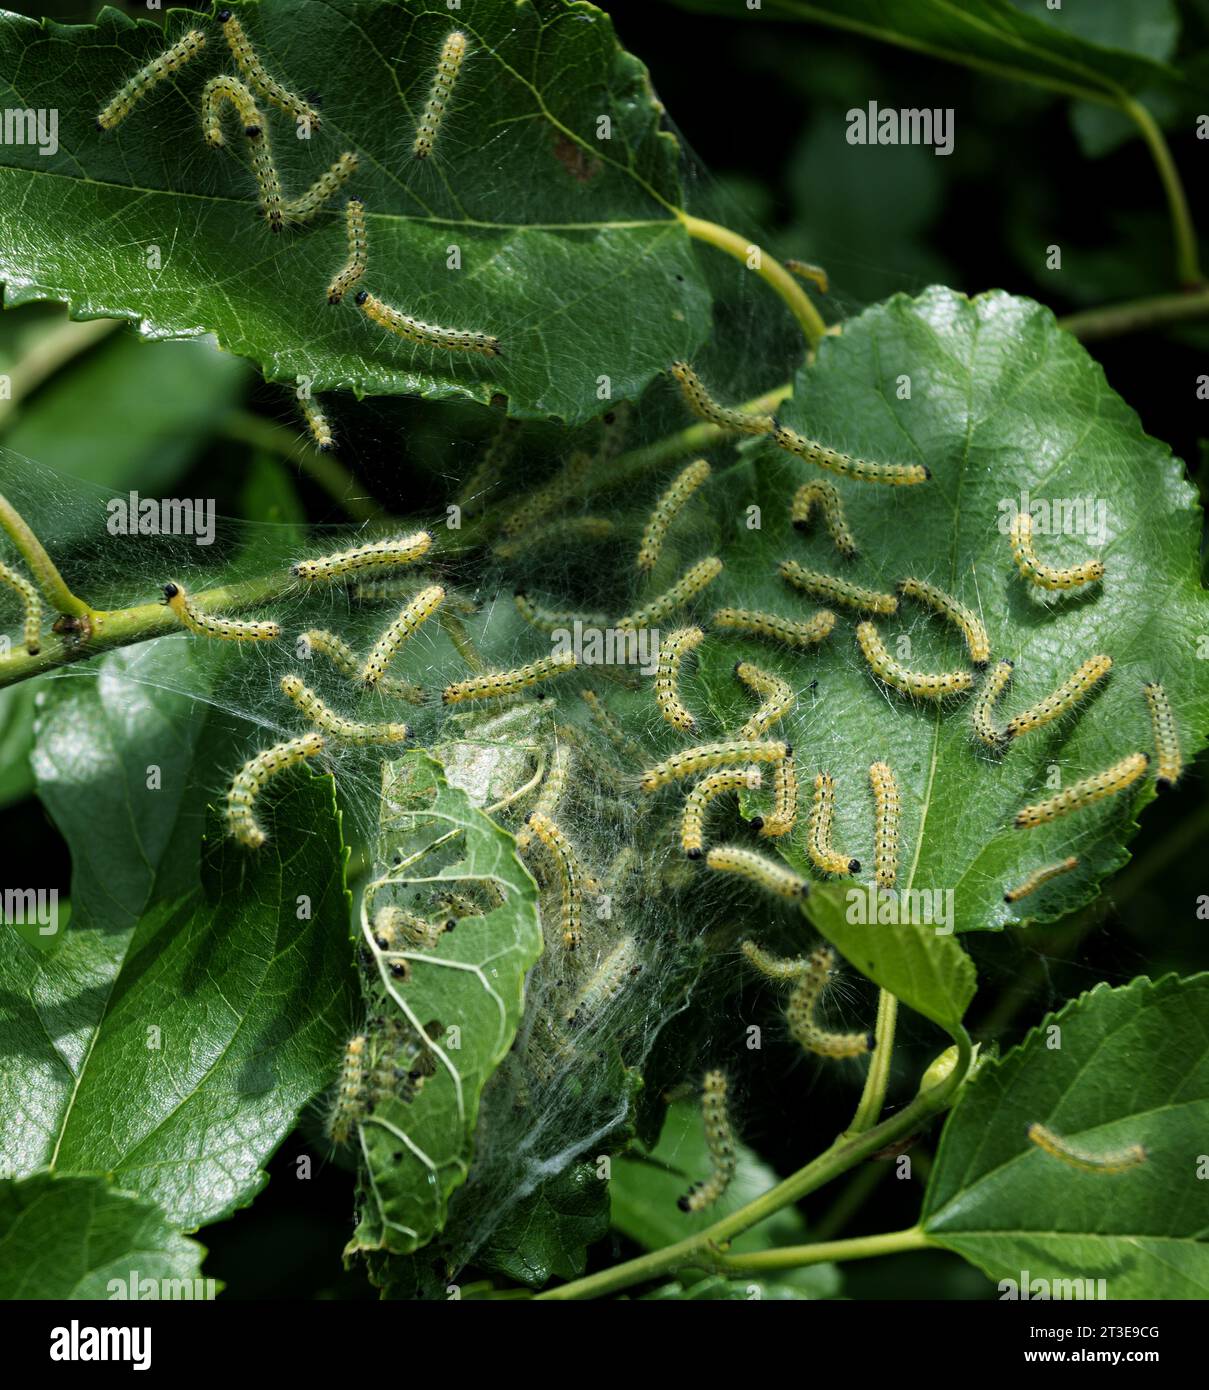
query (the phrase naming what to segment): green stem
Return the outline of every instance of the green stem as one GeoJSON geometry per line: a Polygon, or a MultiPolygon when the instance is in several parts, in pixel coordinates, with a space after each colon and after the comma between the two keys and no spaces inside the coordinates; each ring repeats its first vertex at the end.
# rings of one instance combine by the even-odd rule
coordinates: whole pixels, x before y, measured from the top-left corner
{"type": "Polygon", "coordinates": [[[1209,289],[1147,297],[1072,314],[1059,319],[1058,325],[1084,342],[1089,342],[1147,329],[1209,316],[1209,289]]]}
{"type": "Polygon", "coordinates": [[[8,500],[0,494],[0,526],[6,531],[21,554],[43,594],[56,612],[78,617],[88,616],[92,612],[87,604],[73,594],[43,546],[28,525],[8,500]]]}
{"type": "Polygon", "coordinates": [[[964,1029],[957,1030],[959,1053],[956,1065],[943,1083],[916,1097],[900,1111],[863,1134],[841,1136],[829,1148],[789,1178],[711,1226],[668,1247],[654,1251],[601,1272],[546,1291],[537,1296],[540,1301],[568,1301],[600,1296],[646,1281],[677,1268],[692,1265],[709,1266],[716,1257],[712,1251],[851,1168],[880,1149],[916,1131],[929,1117],[948,1107],[965,1078],[971,1059],[971,1042],[964,1029]]]}
{"type": "Polygon", "coordinates": [[[1204,280],[1199,264],[1195,230],[1183,185],[1162,131],[1147,108],[1133,97],[1123,94],[1120,100],[1122,109],[1137,125],[1149,149],[1166,194],[1174,239],[1177,267],[1181,283],[1190,288],[1203,286],[1204,280]]]}
{"type": "Polygon", "coordinates": [[[79,322],[68,320],[44,335],[23,355],[11,373],[10,399],[0,400],[0,428],[4,428],[18,405],[64,366],[120,327],[122,321],[113,319],[98,319],[79,322]]]}
{"type": "Polygon", "coordinates": [[[721,1272],[752,1274],[789,1270],[820,1263],[870,1258],[926,1248],[930,1243],[922,1228],[917,1225],[906,1230],[825,1242],[815,1242],[807,1245],[778,1247],[752,1253],[716,1257],[713,1266],[721,1272]]]}
{"type": "Polygon", "coordinates": [[[784,267],[766,251],[733,231],[696,217],[678,209],[675,213],[690,236],[717,247],[754,270],[768,283],[787,305],[802,329],[809,345],[815,348],[826,332],[826,325],[802,287],[784,267]],[[755,266],[749,265],[753,251],[757,257],[755,266]]]}
{"type": "Polygon", "coordinates": [[[860,1101],[849,1130],[850,1134],[862,1133],[876,1124],[883,1107],[890,1075],[895,1035],[898,1002],[895,996],[883,989],[879,992],[878,1011],[875,1032],[875,1044],[860,1101]]]}

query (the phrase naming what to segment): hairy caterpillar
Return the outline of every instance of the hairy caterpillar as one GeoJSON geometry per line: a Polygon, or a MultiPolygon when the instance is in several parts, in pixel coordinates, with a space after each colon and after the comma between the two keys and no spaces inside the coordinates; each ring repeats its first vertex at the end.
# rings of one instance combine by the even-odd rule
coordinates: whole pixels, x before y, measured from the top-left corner
{"type": "Polygon", "coordinates": [[[699,646],[704,639],[704,633],[698,626],[677,629],[661,642],[655,685],[655,699],[662,717],[675,728],[688,732],[696,728],[696,719],[681,701],[678,691],[678,682],[682,660],[699,646]]]}
{"type": "Polygon", "coordinates": [[[364,1093],[366,1078],[366,1056],[367,1038],[363,1033],[350,1039],[346,1045],[332,1108],[327,1124],[327,1135],[332,1142],[343,1145],[348,1142],[356,1125],[364,1115],[364,1093]]]}
{"type": "Polygon", "coordinates": [[[163,586],[164,601],[185,628],[197,635],[232,641],[270,641],[281,637],[281,627],[275,622],[243,621],[204,613],[190,600],[183,586],[172,581],[163,586]]]}
{"type": "Polygon", "coordinates": [[[996,701],[1010,680],[1014,670],[1014,662],[1005,659],[1000,661],[988,671],[978,693],[971,712],[971,724],[977,738],[991,749],[1000,749],[1008,738],[1006,731],[994,722],[993,709],[996,701]]]}
{"type": "Polygon", "coordinates": [[[943,673],[918,672],[905,667],[890,655],[874,622],[864,621],[857,625],[856,632],[858,642],[868,664],[876,676],[887,685],[913,698],[940,700],[967,690],[974,684],[971,672],[960,670],[943,673]]]}
{"type": "Polygon", "coordinates": [[[723,562],[716,557],[708,557],[692,566],[671,588],[636,611],[619,620],[615,625],[618,630],[635,630],[656,625],[670,614],[689,602],[715,579],[723,569],[723,562]]]}
{"type": "Polygon", "coordinates": [[[547,816],[538,811],[532,811],[525,817],[525,822],[555,861],[559,877],[561,898],[561,929],[565,946],[570,949],[578,947],[582,939],[582,909],[583,875],[577,855],[561,828],[547,816]]]}
{"type": "Polygon", "coordinates": [[[446,110],[451,99],[454,88],[467,48],[465,33],[455,30],[446,35],[438,60],[429,96],[419,121],[413,147],[416,158],[430,158],[446,110]]]}
{"type": "Polygon", "coordinates": [[[708,868],[719,872],[736,874],[747,879],[772,895],[799,900],[808,896],[810,890],[807,880],[783,865],[755,852],[732,846],[722,846],[708,851],[705,862],[708,868]]]}
{"type": "Polygon", "coordinates": [[[624,732],[595,692],[589,689],[584,689],[579,693],[588,708],[591,719],[605,736],[624,762],[631,763],[643,759],[643,752],[624,732]]]}
{"type": "Polygon", "coordinates": [[[278,173],[272,158],[267,127],[261,123],[245,126],[245,135],[248,141],[251,165],[258,184],[261,210],[272,232],[279,233],[283,225],[283,197],[278,173]]]}
{"type": "Polygon", "coordinates": [[[657,502],[643,532],[636,563],[639,571],[647,572],[653,569],[660,555],[664,539],[673,520],[692,495],[710,476],[711,468],[706,460],[698,459],[681,471],[657,502]]]}
{"type": "Polygon", "coordinates": [[[367,686],[373,687],[381,680],[391,662],[402,646],[441,605],[445,597],[443,586],[435,585],[423,589],[407,604],[381,634],[368,655],[361,671],[361,681],[367,686]]]}
{"type": "Polygon", "coordinates": [[[793,710],[796,700],[791,686],[780,677],[765,671],[750,662],[740,661],[735,664],[734,671],[737,678],[756,694],[763,697],[764,702],[738,731],[735,736],[738,740],[752,740],[762,738],[773,725],[781,721],[793,710]]]}
{"type": "Polygon", "coordinates": [[[834,849],[831,842],[831,832],[834,813],[834,779],[826,772],[817,775],[814,784],[814,798],[808,828],[807,851],[811,862],[823,873],[842,876],[858,873],[861,867],[859,860],[845,856],[834,849]]]}
{"type": "Polygon", "coordinates": [[[1181,774],[1183,765],[1177,725],[1164,687],[1156,682],[1148,682],[1142,687],[1151,717],[1158,764],[1156,783],[1159,787],[1174,786],[1181,774]]]}
{"type": "Polygon", "coordinates": [[[959,629],[966,643],[972,663],[977,667],[985,667],[990,658],[990,642],[984,623],[972,610],[930,582],[908,577],[896,586],[899,594],[912,598],[941,615],[959,629]]]}
{"type": "Polygon", "coordinates": [[[877,483],[893,486],[905,486],[923,483],[931,478],[931,470],[925,465],[882,464],[837,451],[775,422],[771,436],[778,447],[834,473],[861,481],[877,483]]]}
{"type": "Polygon", "coordinates": [[[103,131],[111,130],[128,116],[138,101],[156,84],[176,71],[205,47],[205,34],[192,30],[136,72],[121,88],[96,118],[96,129],[103,131]]]}
{"type": "Polygon", "coordinates": [[[576,995],[564,1013],[564,1021],[569,1027],[578,1028],[590,1022],[621,990],[629,979],[641,971],[641,962],[637,942],[633,936],[626,935],[614,945],[576,995]]]}
{"type": "Polygon", "coordinates": [[[1029,731],[1043,726],[1065,714],[1081,700],[1108,674],[1113,664],[1111,657],[1101,654],[1084,661],[1076,671],[1053,692],[1036,705],[1009,720],[1004,730],[1005,737],[1011,739],[1029,731]]]}
{"type": "Polygon", "coordinates": [[[505,467],[512,455],[516,444],[519,424],[505,415],[499,422],[492,440],[483,456],[463,484],[455,499],[464,511],[473,506],[477,510],[486,494],[498,486],[502,478],[505,467]]]}
{"type": "Polygon", "coordinates": [[[856,610],[889,615],[898,611],[897,597],[866,588],[844,579],[821,572],[808,570],[791,559],[780,562],[778,572],[791,586],[811,596],[826,599],[856,610]]]}
{"type": "Polygon", "coordinates": [[[715,611],[710,622],[714,627],[782,643],[795,648],[805,648],[819,643],[829,635],[835,626],[836,616],[831,610],[821,609],[809,620],[794,620],[771,614],[749,610],[726,608],[715,611]]]}
{"type": "Polygon", "coordinates": [[[704,817],[709,804],[718,794],[745,789],[758,789],[763,781],[759,768],[721,769],[709,775],[693,787],[686,798],[681,824],[681,846],[688,859],[702,858],[704,841],[704,817]]]}
{"type": "Polygon", "coordinates": [[[491,672],[449,685],[442,692],[442,703],[449,704],[472,700],[504,698],[539,683],[566,673],[578,665],[578,660],[573,652],[563,652],[505,672],[491,672]]]}
{"type": "Polygon", "coordinates": [[[502,526],[503,535],[511,537],[521,535],[565,502],[580,495],[585,478],[592,464],[591,454],[576,450],[552,479],[542,487],[532,492],[505,517],[502,526]]]}
{"type": "Polygon", "coordinates": [[[721,1070],[711,1070],[703,1080],[702,1105],[706,1141],[711,1163],[711,1172],[709,1178],[692,1186],[678,1201],[679,1210],[690,1213],[702,1211],[716,1203],[726,1191],[735,1173],[737,1161],[735,1143],[728,1111],[728,1081],[721,1070]]]}
{"type": "Polygon", "coordinates": [[[768,978],[782,980],[799,979],[810,970],[809,958],[792,958],[776,957],[765,951],[750,939],[741,942],[740,949],[743,955],[757,970],[768,978]]]}
{"type": "Polygon", "coordinates": [[[1076,868],[1079,862],[1077,856],[1071,856],[1063,860],[1033,870],[1022,883],[1004,893],[1004,901],[1010,904],[1030,895],[1052,879],[1076,868]]]}
{"type": "Polygon", "coordinates": [[[33,584],[18,572],[0,562],[0,581],[15,591],[21,600],[23,607],[23,641],[29,655],[36,655],[40,651],[41,615],[41,600],[33,584]]]}
{"type": "MultiPolygon", "coordinates": [[[[313,629],[302,633],[302,639],[310,650],[326,657],[347,679],[360,683],[362,665],[345,642],[338,636],[325,630],[313,629]]],[[[422,689],[405,681],[381,676],[374,687],[379,693],[404,699],[414,704],[421,704],[424,698],[422,689]]]]}
{"type": "Polygon", "coordinates": [[[1032,583],[1048,590],[1065,590],[1097,581],[1103,577],[1105,570],[1103,563],[1099,559],[1086,561],[1079,565],[1065,568],[1054,567],[1040,561],[1035,554],[1032,539],[1033,522],[1030,513],[1018,511],[1012,521],[1009,534],[1012,553],[1020,574],[1032,583]]]}
{"type": "Polygon", "coordinates": [[[602,614],[589,614],[560,610],[547,609],[533,602],[523,589],[514,592],[514,603],[523,620],[540,631],[551,633],[560,630],[572,630],[576,621],[586,627],[593,626],[603,627],[607,625],[607,617],[602,614]]]}
{"type": "Polygon", "coordinates": [[[599,541],[609,539],[615,534],[615,525],[611,518],[589,515],[551,521],[509,540],[493,545],[493,552],[499,559],[513,559],[526,552],[554,542],[565,548],[579,541],[599,541]]]}
{"type": "Polygon", "coordinates": [[[428,531],[420,531],[399,539],[384,540],[363,545],[350,550],[295,563],[291,568],[291,574],[306,582],[330,582],[351,574],[360,575],[388,570],[395,566],[410,565],[422,558],[431,548],[434,540],[428,531]]]}
{"type": "Polygon", "coordinates": [[[848,525],[839,491],[827,480],[820,479],[803,485],[797,489],[791,504],[791,523],[796,530],[803,531],[808,529],[812,513],[817,505],[822,512],[825,525],[837,550],[847,558],[856,559],[860,553],[848,525]]]}
{"type": "Polygon", "coordinates": [[[876,1043],[871,1033],[835,1033],[823,1029],[815,1019],[815,1010],[834,965],[834,952],[823,946],[812,952],[789,999],[786,1010],[786,1020],[792,1035],[803,1048],[816,1054],[832,1058],[855,1057],[872,1050],[876,1043]]]}
{"type": "Polygon", "coordinates": [[[387,905],[375,911],[372,927],[375,945],[383,952],[390,952],[409,947],[421,950],[430,950],[437,945],[441,936],[456,926],[456,920],[447,916],[438,921],[431,921],[396,905],[387,905]]]}
{"type": "Polygon", "coordinates": [[[226,7],[216,14],[217,21],[222,24],[234,60],[248,82],[273,105],[297,122],[305,121],[317,130],[321,122],[319,112],[286,89],[268,74],[247,37],[239,21],[226,7]]]}
{"type": "Polygon", "coordinates": [[[711,397],[695,372],[687,362],[675,361],[669,370],[680,386],[683,396],[691,411],[701,419],[728,431],[754,435],[768,434],[774,427],[773,416],[766,414],[757,414],[722,406],[711,397]]]}
{"type": "Polygon", "coordinates": [[[709,769],[748,762],[759,763],[777,762],[790,755],[792,750],[788,744],[778,741],[727,741],[702,745],[678,752],[642,773],[640,785],[643,791],[650,792],[672,781],[689,777],[709,769]]]}
{"type": "Polygon", "coordinates": [[[1040,1123],[1034,1122],[1029,1125],[1026,1132],[1029,1140],[1045,1152],[1071,1166],[1087,1172],[1107,1174],[1121,1173],[1146,1161],[1148,1151],[1140,1144],[1133,1144],[1119,1150],[1097,1153],[1077,1146],[1040,1123]]]}
{"type": "Polygon", "coordinates": [[[322,452],[329,452],[333,446],[334,438],[329,421],[313,397],[308,396],[299,399],[299,405],[316,448],[322,452]]]}
{"type": "Polygon", "coordinates": [[[211,78],[206,82],[202,94],[202,117],[203,137],[208,145],[215,148],[226,146],[221,124],[222,105],[229,102],[235,109],[242,128],[263,125],[263,117],[249,88],[235,77],[225,74],[211,78]]]}
{"type": "Polygon", "coordinates": [[[875,804],[875,882],[880,889],[889,889],[894,886],[897,874],[901,807],[897,783],[892,770],[885,761],[876,761],[870,766],[869,773],[875,804]]]}
{"type": "Polygon", "coordinates": [[[364,206],[361,198],[351,197],[346,201],[346,230],[348,246],[348,258],[345,264],[333,279],[327,290],[327,302],[331,305],[339,304],[345,295],[364,275],[368,262],[368,245],[364,206]]]}
{"type": "MultiPolygon", "coordinates": [[[[546,818],[554,818],[564,793],[571,763],[570,750],[565,743],[557,743],[553,749],[550,765],[544,778],[539,796],[533,809],[546,818]]],[[[523,853],[530,847],[535,833],[531,825],[526,821],[517,832],[515,839],[517,850],[523,853]]]]}
{"type": "Polygon", "coordinates": [[[798,786],[793,757],[788,756],[774,765],[773,779],[774,809],[769,816],[756,818],[752,823],[758,831],[761,838],[778,838],[791,833],[796,824],[798,807],[798,786]]]}
{"type": "Polygon", "coordinates": [[[815,284],[821,293],[825,294],[829,293],[829,279],[826,270],[819,266],[796,259],[791,258],[783,261],[784,267],[798,278],[815,284]]]}
{"type": "Polygon", "coordinates": [[[247,848],[260,848],[268,837],[254,817],[255,802],[267,781],[279,773],[323,751],[326,745],[325,737],[317,732],[309,732],[301,737],[281,743],[259,753],[245,763],[233,780],[228,792],[226,815],[228,833],[247,848]]]}
{"type": "Polygon", "coordinates": [[[502,350],[498,338],[481,332],[451,329],[426,323],[400,311],[362,289],[354,296],[354,301],[368,319],[391,332],[409,341],[443,350],[475,353],[490,357],[500,356],[502,350]]]}
{"type": "Polygon", "coordinates": [[[297,226],[310,222],[351,176],[356,172],[359,160],[355,153],[345,152],[302,194],[284,205],[283,212],[286,221],[297,226]]]}
{"type": "Polygon", "coordinates": [[[409,736],[408,725],[401,723],[362,723],[339,715],[332,710],[308,687],[295,675],[281,677],[280,686],[283,692],[317,728],[335,738],[361,745],[405,742],[409,736]]]}
{"type": "Polygon", "coordinates": [[[1014,828],[1031,828],[1084,808],[1126,789],[1144,775],[1150,761],[1148,755],[1138,752],[1127,756],[1107,769],[1089,776],[1044,801],[1026,806],[1017,813],[1014,820],[1014,828]]]}

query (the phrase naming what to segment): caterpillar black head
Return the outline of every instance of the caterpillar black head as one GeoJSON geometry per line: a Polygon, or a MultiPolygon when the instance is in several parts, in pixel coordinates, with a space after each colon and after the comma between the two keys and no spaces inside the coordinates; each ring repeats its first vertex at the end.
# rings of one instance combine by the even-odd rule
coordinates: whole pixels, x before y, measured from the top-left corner
{"type": "Polygon", "coordinates": [[[167,582],[163,587],[164,602],[166,603],[177,596],[180,592],[179,586],[173,582],[167,582]]]}

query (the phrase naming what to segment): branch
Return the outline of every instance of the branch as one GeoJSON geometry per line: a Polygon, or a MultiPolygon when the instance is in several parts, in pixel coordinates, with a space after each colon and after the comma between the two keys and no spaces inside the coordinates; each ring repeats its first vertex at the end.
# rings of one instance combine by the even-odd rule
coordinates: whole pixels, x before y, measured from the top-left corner
{"type": "Polygon", "coordinates": [[[47,601],[57,613],[78,617],[91,616],[91,610],[88,604],[74,595],[39,540],[7,498],[0,494],[0,525],[8,534],[21,554],[47,601]]]}
{"type": "Polygon", "coordinates": [[[1147,297],[1072,314],[1059,319],[1059,326],[1086,343],[1151,328],[1209,317],[1209,288],[1193,292],[1184,292],[1147,297]]]}

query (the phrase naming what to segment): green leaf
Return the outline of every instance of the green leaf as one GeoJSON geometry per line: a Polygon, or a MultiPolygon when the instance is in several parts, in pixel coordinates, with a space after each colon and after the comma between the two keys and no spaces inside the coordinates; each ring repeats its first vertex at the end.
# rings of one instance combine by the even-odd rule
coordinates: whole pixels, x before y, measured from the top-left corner
{"type": "Polygon", "coordinates": [[[504,1275],[537,1289],[556,1277],[567,1280],[580,1276],[586,1268],[588,1247],[605,1236],[609,1228],[609,1185],[601,1180],[593,1163],[578,1162],[541,1184],[534,1192],[519,1202],[510,1210],[475,1259],[475,1263],[490,1271],[504,1275]]]}
{"type": "Polygon", "coordinates": [[[1120,990],[1099,985],[1044,1021],[1002,1059],[988,1061],[965,1090],[945,1127],[924,1203],[924,1228],[932,1241],[962,1255],[994,1278],[1064,1280],[1107,1280],[1107,1298],[1204,1299],[1209,1293],[1209,1251],[1203,1172],[1206,1128],[1209,1124],[1209,1060],[1205,1024],[1209,1011],[1209,974],[1186,979],[1135,980],[1120,990]],[[1026,1138],[1026,1127],[1038,1121],[1089,1152],[1101,1153],[1140,1143],[1147,1150],[1146,1162],[1116,1174],[1084,1172],[1042,1151],[1026,1138]]]}
{"type": "Polygon", "coordinates": [[[399,1013],[417,1033],[427,1031],[436,1068],[410,1100],[392,1096],[360,1124],[360,1145],[368,1175],[358,1226],[347,1250],[410,1253],[443,1228],[451,1194],[467,1180],[482,1090],[511,1047],[523,1009],[525,974],[542,953],[542,937],[535,884],[516,854],[513,838],[478,809],[465,790],[447,783],[440,763],[419,750],[387,766],[383,797],[383,859],[389,863],[397,847],[407,857],[389,876],[396,887],[447,885],[452,892],[471,892],[485,879],[497,884],[507,901],[481,916],[464,917],[436,950],[411,956],[409,981],[394,981],[385,973],[373,1007],[399,1013]]]}
{"type": "Polygon", "coordinates": [[[199,1278],[205,1248],[178,1233],[162,1211],[152,1203],[117,1188],[103,1176],[67,1176],[42,1171],[20,1181],[0,1181],[0,1298],[7,1300],[100,1300],[116,1297],[190,1298],[207,1296],[199,1278]],[[130,1292],[132,1275],[139,1281],[133,1296],[130,1292]]]}
{"type": "MultiPolygon", "coordinates": [[[[209,75],[235,69],[218,24],[199,21],[208,39],[203,53],[150,93],[114,132],[93,129],[94,118],[124,81],[166,46],[162,30],[105,8],[96,25],[67,27],[8,14],[0,18],[0,73],[21,75],[0,81],[3,106],[60,112],[59,150],[46,157],[34,143],[0,148],[0,268],[10,304],[49,298],[68,303],[74,316],[127,318],[152,338],[213,332],[226,350],[250,358],[271,381],[308,376],[314,389],[488,400],[503,393],[515,415],[581,420],[599,412],[598,376],[608,375],[614,399],[634,397],[669,360],[693,351],[708,331],[710,301],[689,240],[673,213],[680,201],[677,140],[660,128],[661,112],[644,67],[618,46],[606,14],[577,0],[477,0],[473,14],[451,15],[443,0],[335,0],[329,3],[265,0],[234,7],[267,68],[295,91],[322,95],[323,127],[304,140],[281,113],[269,112],[273,152],[288,197],[301,192],[345,150],[361,161],[349,187],[367,206],[370,268],[365,284],[377,295],[426,321],[496,334],[504,355],[492,360],[415,346],[373,327],[350,301],[330,308],[325,287],[347,256],[341,197],[310,226],[273,237],[255,217],[255,184],[235,135],[221,151],[205,147],[200,126],[200,90],[209,75]],[[427,96],[441,41],[456,22],[471,43],[432,159],[411,156],[413,123],[427,96]],[[146,268],[151,245],[160,247],[162,268],[146,268]],[[602,116],[611,120],[610,139],[597,138],[602,116]]],[[[168,27],[175,39],[188,23],[183,16],[168,27]]]]}
{"type": "Polygon", "coordinates": [[[253,857],[222,836],[205,811],[215,772],[237,760],[221,721],[209,720],[180,689],[207,692],[216,667],[187,639],[172,639],[104,659],[93,678],[53,681],[39,713],[35,762],[40,796],[73,851],[73,918],[54,952],[38,952],[6,928],[0,932],[0,977],[12,1006],[0,1033],[1,1050],[22,1060],[4,1073],[0,1166],[20,1176],[47,1165],[61,1173],[111,1171],[121,1186],[157,1203],[172,1223],[189,1230],[247,1204],[266,1180],[262,1167],[310,1100],[329,1083],[349,1021],[348,901],[331,782],[302,773],[274,791],[271,843],[253,857]]]}

